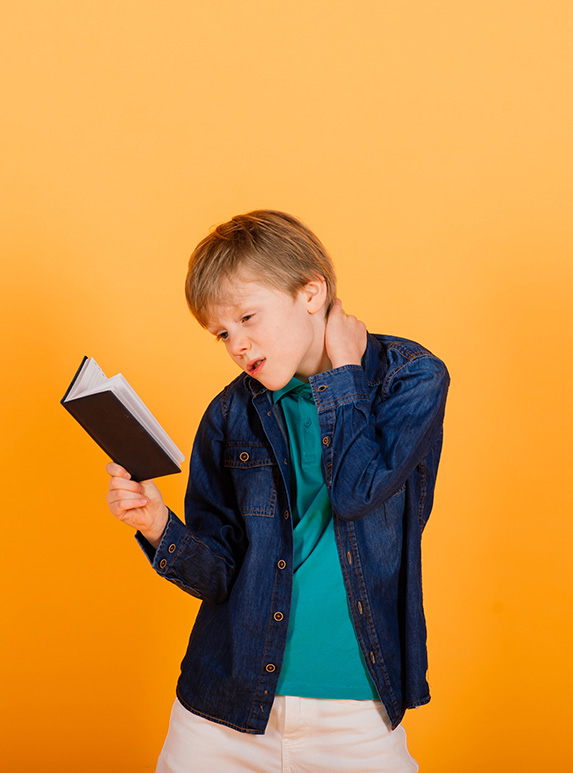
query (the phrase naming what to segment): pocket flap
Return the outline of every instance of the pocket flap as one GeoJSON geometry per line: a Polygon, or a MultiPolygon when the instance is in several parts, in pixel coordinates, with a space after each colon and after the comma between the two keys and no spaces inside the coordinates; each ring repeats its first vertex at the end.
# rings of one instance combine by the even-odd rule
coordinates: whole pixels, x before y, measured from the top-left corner
{"type": "Polygon", "coordinates": [[[232,442],[226,446],[224,456],[224,466],[234,468],[244,468],[260,466],[270,466],[275,463],[271,458],[268,450],[266,446],[259,444],[232,442]]]}

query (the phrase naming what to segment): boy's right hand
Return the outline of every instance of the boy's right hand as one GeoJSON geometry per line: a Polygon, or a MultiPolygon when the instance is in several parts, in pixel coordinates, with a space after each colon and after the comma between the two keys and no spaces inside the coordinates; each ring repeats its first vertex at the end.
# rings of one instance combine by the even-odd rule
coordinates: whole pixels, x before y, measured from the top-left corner
{"type": "Polygon", "coordinates": [[[342,306],[342,302],[337,298],[334,303],[327,319],[325,331],[325,345],[327,354],[333,369],[347,365],[360,365],[367,346],[367,330],[365,324],[354,316],[346,314],[342,306]]]}
{"type": "Polygon", "coordinates": [[[119,520],[139,530],[142,534],[153,547],[157,548],[159,544],[168,520],[168,511],[163,501],[162,495],[153,481],[149,480],[141,482],[132,481],[129,472],[115,462],[109,462],[106,467],[106,471],[110,477],[108,492],[106,498],[110,512],[119,520]]]}

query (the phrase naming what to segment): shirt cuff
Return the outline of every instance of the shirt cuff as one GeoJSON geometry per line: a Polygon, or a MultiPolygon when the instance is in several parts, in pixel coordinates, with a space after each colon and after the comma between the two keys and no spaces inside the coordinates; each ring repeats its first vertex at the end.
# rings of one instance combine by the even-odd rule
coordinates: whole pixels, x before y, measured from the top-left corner
{"type": "Polygon", "coordinates": [[[167,524],[158,547],[156,550],[138,530],[135,538],[146,555],[152,566],[160,575],[166,575],[178,554],[179,550],[188,537],[187,528],[173,512],[168,509],[169,515],[167,524]]]}

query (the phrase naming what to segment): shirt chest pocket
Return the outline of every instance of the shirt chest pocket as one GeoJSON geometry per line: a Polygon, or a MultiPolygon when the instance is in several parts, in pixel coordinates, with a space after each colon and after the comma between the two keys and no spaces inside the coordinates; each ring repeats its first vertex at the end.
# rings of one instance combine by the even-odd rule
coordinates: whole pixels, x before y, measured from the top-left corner
{"type": "Polygon", "coordinates": [[[275,480],[275,471],[276,465],[265,446],[253,444],[229,443],[225,449],[224,464],[230,473],[232,479],[239,508],[243,516],[261,516],[272,517],[275,511],[277,494],[275,480]]]}

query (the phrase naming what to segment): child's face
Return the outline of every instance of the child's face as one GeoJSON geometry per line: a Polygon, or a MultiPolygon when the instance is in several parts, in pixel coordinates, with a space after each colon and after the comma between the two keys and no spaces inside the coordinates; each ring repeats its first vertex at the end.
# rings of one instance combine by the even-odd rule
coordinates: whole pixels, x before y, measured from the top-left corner
{"type": "Polygon", "coordinates": [[[229,354],[239,367],[270,390],[278,390],[287,384],[294,375],[306,382],[309,377],[330,367],[325,353],[324,338],[325,327],[324,316],[325,289],[323,278],[310,282],[295,297],[254,280],[236,278],[229,282],[227,298],[223,303],[214,305],[209,309],[207,330],[224,342],[229,354]]]}

